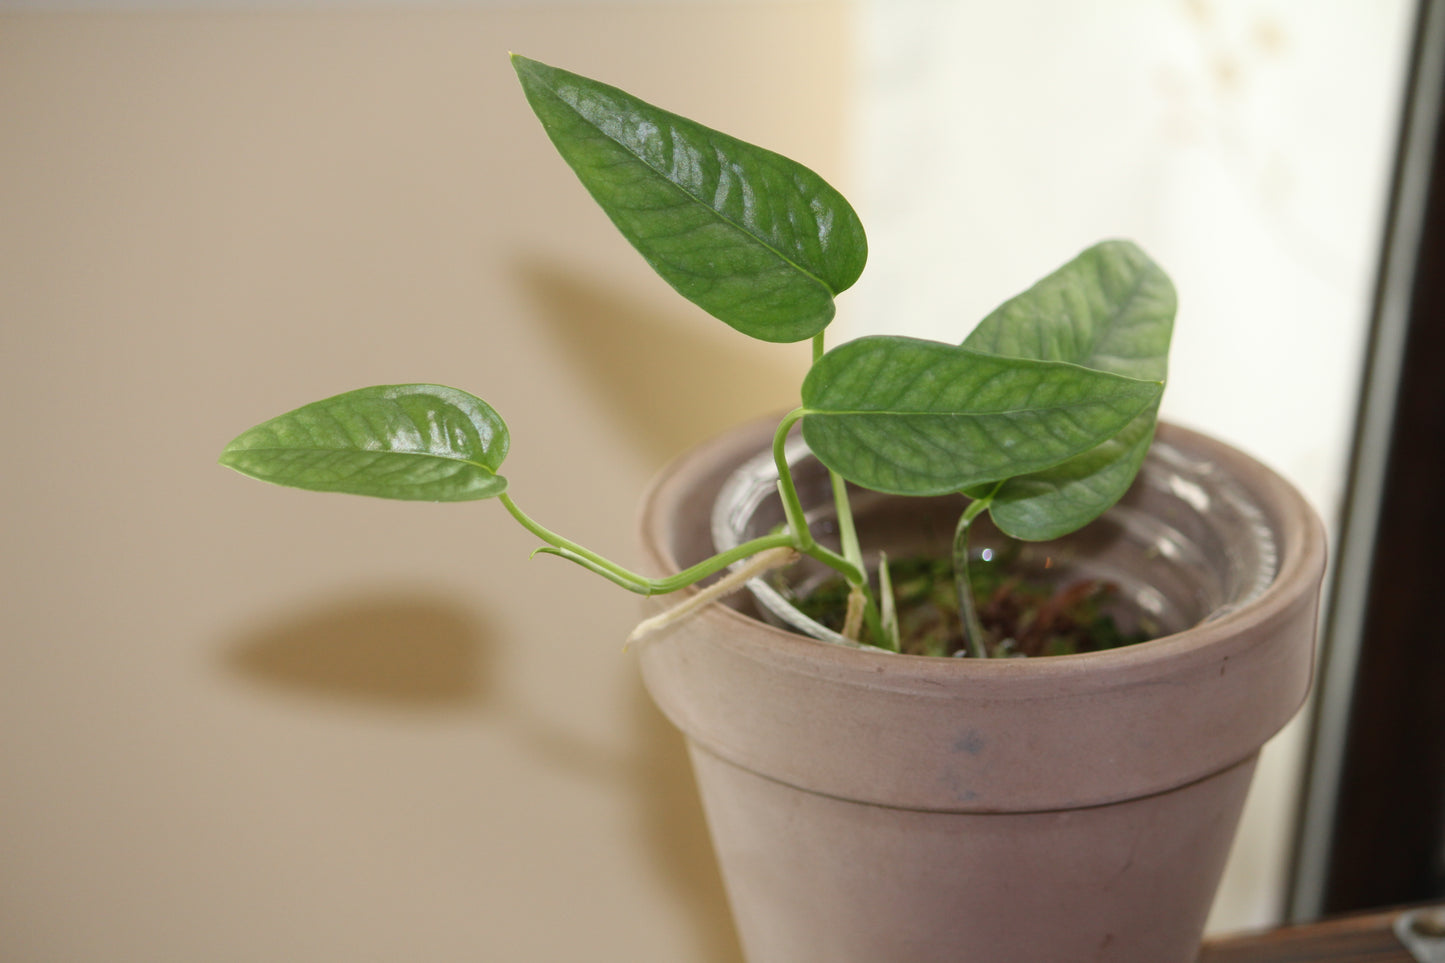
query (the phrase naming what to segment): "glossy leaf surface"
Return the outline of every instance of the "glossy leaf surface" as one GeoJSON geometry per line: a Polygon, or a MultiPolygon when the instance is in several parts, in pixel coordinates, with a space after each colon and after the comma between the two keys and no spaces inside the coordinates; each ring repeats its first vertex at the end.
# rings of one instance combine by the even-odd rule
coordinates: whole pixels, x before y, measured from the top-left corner
{"type": "Polygon", "coordinates": [[[1050,467],[1093,448],[1117,433],[1140,412],[1157,401],[1161,385],[1068,364],[995,356],[936,342],[897,337],[867,337],[834,348],[815,364],[803,384],[803,435],[812,451],[829,467],[855,483],[884,492],[904,494],[941,494],[1050,467]]]}
{"type": "Polygon", "coordinates": [[[669,284],[704,310],[745,334],[770,342],[797,342],[819,333],[834,317],[833,297],[855,283],[866,261],[866,239],[858,218],[845,199],[814,172],[786,158],[651,105],[619,89],[515,55],[512,60],[528,100],[559,152],[626,238],[669,284]]]}
{"type": "Polygon", "coordinates": [[[463,501],[497,496],[506,490],[506,480],[497,473],[507,453],[510,439],[505,423],[488,404],[462,391],[436,385],[417,384],[363,388],[298,408],[244,432],[224,448],[220,463],[260,480],[308,490],[340,492],[404,500],[463,501]]]}
{"type": "MultiPolygon", "coordinates": [[[[1011,357],[1067,362],[1131,377],[1161,381],[1167,376],[1167,356],[1176,308],[1176,293],[1166,274],[1139,248],[1128,241],[1109,241],[1091,247],[1068,264],[992,312],[963,343],[965,347],[1011,357]]],[[[1133,419],[1117,436],[1063,464],[1009,480],[995,496],[989,511],[999,528],[1016,538],[1040,540],[1061,536],[1091,521],[1121,498],[1132,482],[1152,443],[1158,410],[1157,400],[1133,419]]]]}

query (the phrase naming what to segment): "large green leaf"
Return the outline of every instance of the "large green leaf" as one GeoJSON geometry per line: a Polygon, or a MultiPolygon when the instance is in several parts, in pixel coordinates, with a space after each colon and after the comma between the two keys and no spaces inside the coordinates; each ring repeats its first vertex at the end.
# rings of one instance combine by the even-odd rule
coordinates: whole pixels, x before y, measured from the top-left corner
{"type": "Polygon", "coordinates": [[[626,238],[670,285],[703,309],[745,334],[767,341],[793,343],[821,332],[834,316],[833,297],[856,282],[867,256],[863,227],[845,199],[814,172],[786,158],[651,105],[616,88],[515,55],[513,63],[528,100],[559,152],[626,238]]]}
{"type": "Polygon", "coordinates": [[[874,336],[840,345],[814,364],[803,384],[803,435],[812,451],[829,467],[855,483],[880,491],[904,494],[939,494],[1029,473],[1061,463],[1108,440],[1159,397],[1161,385],[1063,363],[1001,357],[946,344],[900,337],[874,336]]]}
{"type": "Polygon", "coordinates": [[[506,480],[497,473],[509,449],[509,434],[501,417],[485,402],[457,389],[434,385],[416,384],[370,387],[338,395],[291,411],[242,433],[224,449],[220,463],[261,480],[302,489],[350,493],[405,500],[462,501],[498,496],[506,489],[506,480]]]}
{"type": "MultiPolygon", "coordinates": [[[[1163,381],[1167,374],[1167,357],[1176,307],[1176,293],[1166,274],[1137,246],[1128,241],[1107,241],[1089,248],[1068,264],[992,312],[963,342],[965,347],[1004,356],[1066,362],[1136,378],[1163,381]]],[[[1063,464],[1009,480],[995,495],[990,510],[996,524],[1013,537],[1034,540],[1052,539],[1083,526],[1116,502],[1130,486],[1152,443],[1158,410],[1157,401],[1136,416],[1117,436],[1063,464]]]]}

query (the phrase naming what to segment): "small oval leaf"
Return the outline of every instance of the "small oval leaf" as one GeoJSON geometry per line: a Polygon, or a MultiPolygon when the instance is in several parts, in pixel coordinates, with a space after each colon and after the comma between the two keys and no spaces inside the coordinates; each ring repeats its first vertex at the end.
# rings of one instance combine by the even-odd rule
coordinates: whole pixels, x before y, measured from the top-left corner
{"type": "MultiPolygon", "coordinates": [[[[963,342],[965,347],[1011,357],[1061,361],[1132,377],[1164,381],[1177,301],[1175,290],[1166,273],[1132,242],[1115,240],[1097,244],[1028,290],[994,310],[963,342]]],[[[1128,490],[1152,443],[1158,410],[1157,402],[1139,414],[1117,436],[1061,465],[1008,480],[994,497],[989,511],[1000,529],[1015,538],[1037,540],[1053,539],[1083,526],[1109,508],[1128,490]]]]}
{"type": "Polygon", "coordinates": [[[729,136],[645,102],[617,88],[513,54],[513,63],[529,102],[560,154],[629,242],[668,283],[699,307],[745,334],[770,342],[797,342],[823,331],[834,315],[833,297],[855,283],[866,261],[866,239],[860,222],[848,202],[816,173],[780,155],[729,136]]]}
{"type": "Polygon", "coordinates": [[[1000,357],[936,342],[889,336],[860,338],[831,350],[813,366],[803,384],[803,435],[812,451],[829,467],[855,483],[884,492],[921,495],[946,493],[1051,467],[1092,448],[1116,434],[1159,396],[1161,385],[1067,364],[1000,357]]]}
{"type": "Polygon", "coordinates": [[[507,426],[488,404],[465,392],[438,385],[413,384],[364,388],[303,406],[242,433],[223,450],[221,463],[251,477],[281,485],[317,491],[330,491],[406,500],[461,501],[493,497],[506,490],[506,480],[497,473],[510,447],[507,426]]]}

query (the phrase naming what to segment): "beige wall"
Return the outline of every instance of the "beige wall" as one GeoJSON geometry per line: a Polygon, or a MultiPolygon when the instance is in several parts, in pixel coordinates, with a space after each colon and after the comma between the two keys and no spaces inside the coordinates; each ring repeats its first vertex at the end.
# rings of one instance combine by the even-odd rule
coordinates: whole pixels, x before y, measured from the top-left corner
{"type": "Polygon", "coordinates": [[[631,561],[633,505],[649,474],[677,449],[743,416],[783,406],[808,349],[748,345],[673,296],[614,234],[537,130],[509,71],[507,49],[586,71],[808,161],[839,182],[847,55],[843,10],[834,3],[774,3],[532,7],[526,11],[10,15],[0,18],[0,393],[6,426],[0,671],[0,958],[20,961],[737,960],[679,740],[646,702],[621,642],[638,608],[632,598],[555,559],[525,560],[532,543],[495,505],[431,506],[316,496],[257,485],[214,465],[220,446],[249,423],[337,391],[372,383],[432,379],[482,393],[511,421],[515,449],[507,469],[518,501],[551,527],[631,561]]]}

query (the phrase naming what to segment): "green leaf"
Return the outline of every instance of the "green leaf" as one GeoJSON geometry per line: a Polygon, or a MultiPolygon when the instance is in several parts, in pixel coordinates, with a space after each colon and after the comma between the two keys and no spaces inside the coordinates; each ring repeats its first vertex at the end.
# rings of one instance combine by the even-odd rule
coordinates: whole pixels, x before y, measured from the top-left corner
{"type": "Polygon", "coordinates": [[[803,383],[803,437],[824,464],[855,483],[884,492],[921,495],[946,493],[1051,467],[1103,443],[1159,398],[1161,385],[1063,363],[999,357],[944,343],[878,335],[840,345],[816,362],[803,383]]]}
{"type": "Polygon", "coordinates": [[[1061,537],[1092,521],[1118,501],[1131,485],[1151,445],[1157,421],[1157,402],[1134,419],[1117,435],[1093,449],[1050,469],[1009,478],[994,497],[988,510],[999,529],[1014,538],[1039,541],[1061,537]]]}
{"type": "Polygon", "coordinates": [[[515,55],[512,61],[529,102],[559,152],[621,232],[664,279],[689,300],[737,330],[764,341],[789,342],[807,339],[823,330],[834,316],[833,298],[856,282],[866,259],[866,240],[861,224],[847,201],[818,175],[795,162],[639,100],[622,90],[515,55]]]}
{"type": "MultiPolygon", "coordinates": [[[[1107,241],[1092,247],[1035,286],[996,309],[962,343],[966,347],[1003,356],[1065,362],[1136,378],[1163,381],[1167,374],[1167,357],[1176,307],[1176,293],[1168,277],[1140,248],[1128,241],[1107,241]]],[[[1117,436],[1063,464],[1007,481],[994,498],[989,510],[999,528],[1015,538],[1035,540],[1053,539],[1085,525],[1115,503],[1130,486],[1152,443],[1158,410],[1157,401],[1136,416],[1117,436]]]]}
{"type": "Polygon", "coordinates": [[[1067,362],[1143,380],[1163,380],[1167,372],[1167,358],[1177,297],[1168,276],[1133,242],[1115,240],[1099,243],[989,314],[963,342],[963,346],[977,351],[1010,357],[1067,362]]]}
{"type": "Polygon", "coordinates": [[[463,501],[497,496],[506,490],[506,480],[497,473],[509,449],[509,434],[501,417],[485,402],[457,389],[434,385],[414,384],[364,388],[307,405],[245,431],[225,447],[219,462],[242,473],[267,482],[316,491],[330,491],[406,500],[463,501]]]}

